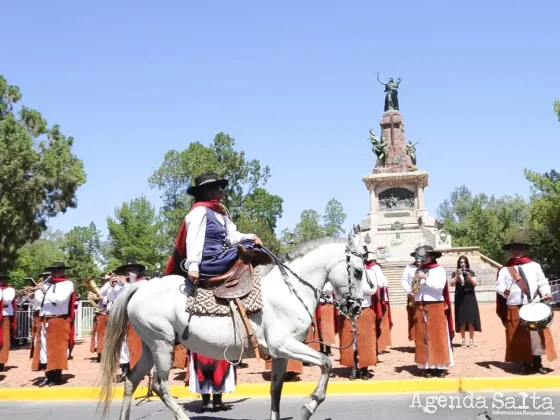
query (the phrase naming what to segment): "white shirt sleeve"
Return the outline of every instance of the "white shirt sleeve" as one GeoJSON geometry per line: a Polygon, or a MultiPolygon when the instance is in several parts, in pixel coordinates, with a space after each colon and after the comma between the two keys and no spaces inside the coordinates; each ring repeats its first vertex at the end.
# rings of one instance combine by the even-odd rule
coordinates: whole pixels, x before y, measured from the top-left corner
{"type": "Polygon", "coordinates": [[[378,277],[379,273],[377,270],[381,271],[378,265],[366,270],[366,272],[371,282],[373,287],[370,286],[368,281],[364,278],[362,281],[363,291],[364,295],[373,295],[377,292],[378,286],[378,277]]]}
{"type": "Polygon", "coordinates": [[[498,277],[495,283],[496,292],[500,294],[501,296],[506,297],[505,292],[509,285],[506,282],[506,278],[510,276],[506,276],[507,268],[503,267],[505,268],[500,269],[498,275],[498,277]]]}
{"type": "Polygon", "coordinates": [[[434,269],[429,270],[425,283],[420,287],[427,287],[438,292],[442,292],[445,286],[447,281],[447,277],[444,269],[441,266],[434,269]]]}
{"type": "Polygon", "coordinates": [[[225,220],[225,224],[227,233],[226,240],[227,245],[230,246],[242,240],[247,239],[253,239],[257,236],[253,234],[245,234],[238,232],[237,227],[230,219],[226,217],[225,220]]]}
{"type": "Polygon", "coordinates": [[[206,229],[207,219],[207,211],[205,207],[197,207],[188,214],[185,219],[187,228],[186,243],[186,253],[187,257],[186,266],[188,271],[199,272],[199,265],[201,261],[204,247],[206,229]]]}
{"type": "Polygon", "coordinates": [[[49,302],[55,305],[58,305],[67,302],[74,291],[74,285],[72,281],[64,281],[59,283],[58,283],[49,288],[48,292],[46,294],[45,303],[49,302]]]}
{"type": "Polygon", "coordinates": [[[401,282],[402,287],[407,294],[411,294],[412,292],[411,286],[409,282],[409,274],[410,266],[406,266],[404,270],[403,271],[401,282]]]}
{"type": "Polygon", "coordinates": [[[547,278],[545,276],[541,266],[537,264],[536,263],[535,272],[537,276],[537,281],[538,289],[542,297],[543,296],[551,294],[551,288],[547,278]]]}

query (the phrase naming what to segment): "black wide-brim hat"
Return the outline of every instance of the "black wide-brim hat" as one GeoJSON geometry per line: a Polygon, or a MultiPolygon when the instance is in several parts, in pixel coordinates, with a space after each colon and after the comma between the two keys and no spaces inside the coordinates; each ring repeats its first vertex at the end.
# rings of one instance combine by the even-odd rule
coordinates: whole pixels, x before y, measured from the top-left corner
{"type": "Polygon", "coordinates": [[[112,272],[116,274],[125,273],[127,268],[138,268],[139,272],[145,271],[147,268],[145,265],[137,263],[134,261],[129,261],[128,263],[118,267],[112,272]]]}
{"type": "Polygon", "coordinates": [[[50,266],[45,268],[44,271],[51,271],[59,269],[63,269],[64,270],[73,268],[70,266],[66,266],[65,263],[61,262],[55,262],[50,266]]]}
{"type": "Polygon", "coordinates": [[[205,188],[211,186],[217,185],[222,188],[226,188],[229,183],[228,179],[220,179],[217,174],[213,173],[207,173],[195,178],[195,184],[187,189],[187,194],[194,196],[205,188]]]}
{"type": "Polygon", "coordinates": [[[502,246],[502,250],[507,251],[517,248],[518,249],[522,249],[526,250],[532,248],[531,244],[526,243],[519,240],[513,240],[509,243],[502,246]]]}
{"type": "Polygon", "coordinates": [[[418,247],[415,251],[410,254],[410,256],[415,258],[418,255],[422,256],[420,257],[425,257],[426,255],[431,254],[435,260],[442,256],[442,252],[441,251],[433,250],[435,249],[431,246],[427,245],[424,246],[418,247]]]}

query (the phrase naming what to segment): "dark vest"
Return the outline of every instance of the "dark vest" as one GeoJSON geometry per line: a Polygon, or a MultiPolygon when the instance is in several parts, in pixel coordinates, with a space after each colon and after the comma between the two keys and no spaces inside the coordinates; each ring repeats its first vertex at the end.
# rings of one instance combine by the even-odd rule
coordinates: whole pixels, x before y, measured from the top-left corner
{"type": "Polygon", "coordinates": [[[214,212],[206,207],[207,216],[206,229],[203,251],[203,258],[206,257],[216,255],[222,252],[226,241],[227,232],[225,227],[218,221],[214,212]]]}

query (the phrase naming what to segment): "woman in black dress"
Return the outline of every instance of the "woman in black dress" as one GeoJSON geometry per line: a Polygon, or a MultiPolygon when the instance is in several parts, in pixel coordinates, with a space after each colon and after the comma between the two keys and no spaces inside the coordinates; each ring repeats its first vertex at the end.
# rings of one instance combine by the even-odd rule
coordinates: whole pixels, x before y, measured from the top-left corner
{"type": "Polygon", "coordinates": [[[476,347],[474,343],[474,331],[481,332],[481,325],[478,304],[476,297],[475,288],[477,285],[477,280],[474,272],[470,269],[470,265],[467,257],[462,255],[457,262],[457,271],[453,272],[451,282],[451,286],[455,286],[455,331],[460,332],[462,339],[462,347],[476,347]],[[465,333],[467,326],[470,334],[470,343],[467,345],[465,337],[465,333]]]}

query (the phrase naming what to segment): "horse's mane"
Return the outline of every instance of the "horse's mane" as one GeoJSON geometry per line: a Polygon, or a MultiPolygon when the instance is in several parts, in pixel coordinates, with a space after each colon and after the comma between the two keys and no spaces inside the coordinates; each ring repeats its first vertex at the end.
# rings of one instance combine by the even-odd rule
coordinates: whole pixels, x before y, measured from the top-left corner
{"type": "MultiPolygon", "coordinates": [[[[348,239],[337,237],[324,237],[318,239],[310,240],[297,245],[287,253],[283,253],[278,256],[280,260],[286,263],[290,263],[323,245],[334,243],[347,243],[348,239]]],[[[259,267],[260,275],[262,278],[271,271],[276,265],[263,265],[259,267]]]]}
{"type": "Polygon", "coordinates": [[[327,244],[336,243],[345,243],[349,242],[347,238],[334,237],[325,237],[321,238],[312,240],[296,245],[293,249],[283,256],[283,259],[287,262],[292,262],[297,259],[302,257],[308,253],[323,245],[327,244]]]}

